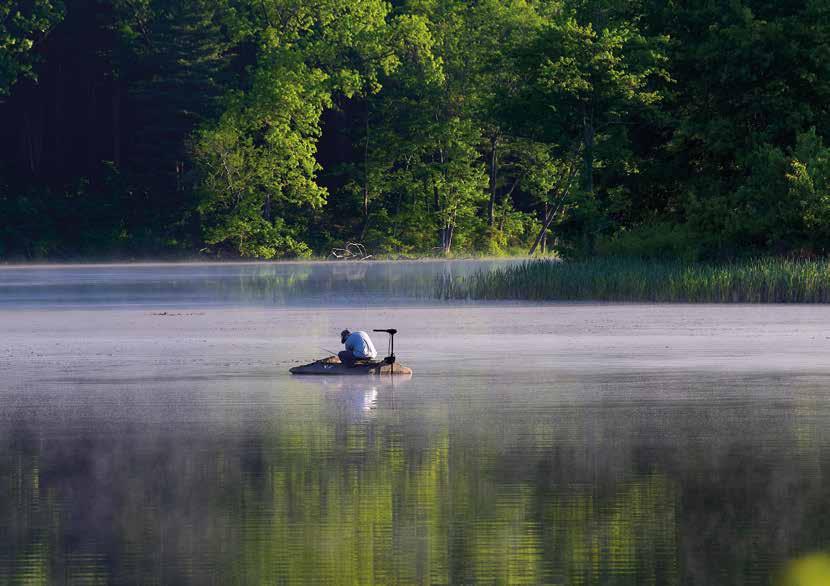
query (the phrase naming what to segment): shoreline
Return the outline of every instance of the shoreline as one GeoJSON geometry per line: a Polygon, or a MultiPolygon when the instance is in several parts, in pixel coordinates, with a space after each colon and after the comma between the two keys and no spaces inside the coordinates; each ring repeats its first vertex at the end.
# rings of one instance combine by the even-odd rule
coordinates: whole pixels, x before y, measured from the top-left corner
{"type": "Polygon", "coordinates": [[[272,260],[243,260],[239,259],[225,260],[158,260],[146,261],[142,260],[130,261],[79,261],[31,263],[0,262],[0,270],[27,269],[64,269],[98,267],[103,268],[134,267],[150,267],[201,266],[259,266],[282,265],[307,265],[311,264],[334,265],[388,264],[393,263],[411,264],[435,262],[518,262],[529,261],[533,258],[526,256],[472,256],[470,257],[445,257],[387,258],[377,257],[364,260],[342,260],[322,258],[272,260]]]}

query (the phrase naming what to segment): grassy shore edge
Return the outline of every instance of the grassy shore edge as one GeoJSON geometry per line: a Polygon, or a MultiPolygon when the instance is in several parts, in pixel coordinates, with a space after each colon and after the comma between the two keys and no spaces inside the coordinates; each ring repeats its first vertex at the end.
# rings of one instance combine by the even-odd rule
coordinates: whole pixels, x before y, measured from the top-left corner
{"type": "Polygon", "coordinates": [[[467,277],[439,276],[436,281],[435,296],[442,299],[564,301],[675,302],[702,303],[830,303],[830,260],[797,260],[773,258],[714,264],[615,258],[599,258],[584,261],[560,262],[553,260],[532,260],[515,265],[479,271],[467,277]]]}

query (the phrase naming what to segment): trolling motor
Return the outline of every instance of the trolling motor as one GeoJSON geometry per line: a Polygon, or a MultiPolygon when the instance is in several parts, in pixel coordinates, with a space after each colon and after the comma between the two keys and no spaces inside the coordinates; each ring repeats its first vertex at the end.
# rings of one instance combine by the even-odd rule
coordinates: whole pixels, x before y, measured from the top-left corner
{"type": "Polygon", "coordinates": [[[384,359],[384,363],[389,364],[395,364],[396,358],[394,352],[394,335],[399,331],[395,329],[373,329],[373,332],[384,332],[389,334],[388,355],[384,359]]]}

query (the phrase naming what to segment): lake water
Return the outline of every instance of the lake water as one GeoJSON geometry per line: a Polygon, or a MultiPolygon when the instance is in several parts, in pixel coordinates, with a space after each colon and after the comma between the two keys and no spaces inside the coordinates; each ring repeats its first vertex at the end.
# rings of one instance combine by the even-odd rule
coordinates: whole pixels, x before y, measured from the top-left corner
{"type": "MultiPolygon", "coordinates": [[[[769,584],[785,578],[804,558],[830,549],[830,374],[830,307],[585,304],[437,303],[427,298],[435,274],[486,269],[488,263],[420,263],[125,266],[0,269],[0,584],[391,584],[769,584]],[[397,328],[396,354],[416,372],[412,379],[304,378],[288,375],[288,367],[339,350],[338,332],[345,329],[397,328]]],[[[374,340],[382,353],[387,345],[380,333],[374,340]]]]}

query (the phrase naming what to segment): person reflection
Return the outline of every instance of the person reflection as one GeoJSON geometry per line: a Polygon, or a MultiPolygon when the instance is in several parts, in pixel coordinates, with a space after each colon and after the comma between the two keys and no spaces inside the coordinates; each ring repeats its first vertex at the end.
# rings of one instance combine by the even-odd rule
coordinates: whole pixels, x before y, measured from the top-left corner
{"type": "Polygon", "coordinates": [[[367,414],[371,413],[375,409],[377,402],[378,391],[376,387],[372,387],[364,391],[363,396],[363,412],[367,414]]]}
{"type": "Polygon", "coordinates": [[[338,413],[337,417],[342,420],[363,420],[367,417],[373,417],[380,410],[395,409],[395,387],[407,383],[407,377],[383,378],[367,376],[368,377],[316,377],[302,382],[309,384],[322,384],[325,388],[324,394],[326,402],[332,413],[338,413]]]}
{"type": "Polygon", "coordinates": [[[377,408],[380,393],[378,384],[369,377],[359,380],[352,380],[341,377],[317,377],[313,380],[309,380],[310,383],[322,384],[325,388],[324,395],[327,408],[331,416],[343,423],[351,421],[356,422],[363,420],[367,417],[372,417],[377,408]]]}

